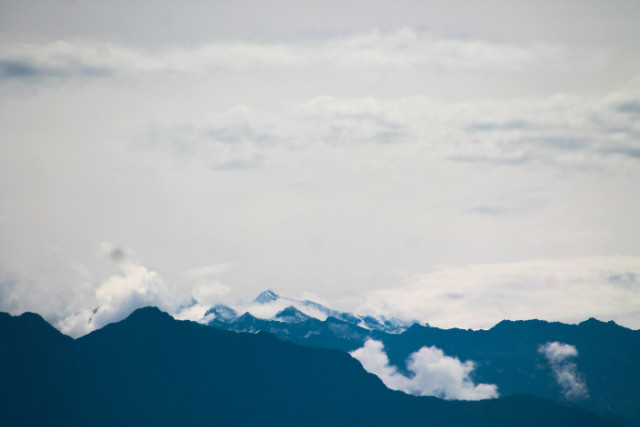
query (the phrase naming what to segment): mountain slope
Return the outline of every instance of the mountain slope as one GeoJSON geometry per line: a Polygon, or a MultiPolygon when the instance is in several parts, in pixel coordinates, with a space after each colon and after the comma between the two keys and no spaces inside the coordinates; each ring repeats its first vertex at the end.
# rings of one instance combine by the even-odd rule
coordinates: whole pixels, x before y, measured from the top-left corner
{"type": "Polygon", "coordinates": [[[280,341],[268,334],[239,334],[207,327],[191,322],[177,321],[153,307],[136,311],[124,321],[110,325],[75,341],[63,336],[38,317],[25,315],[16,318],[0,315],[0,363],[11,368],[1,370],[2,392],[0,425],[181,425],[193,423],[215,425],[546,425],[610,425],[593,413],[528,396],[522,396],[478,402],[443,401],[433,398],[419,398],[388,390],[376,377],[365,372],[357,361],[340,351],[307,348],[280,341]],[[30,371],[28,386],[21,385],[30,371]]]}

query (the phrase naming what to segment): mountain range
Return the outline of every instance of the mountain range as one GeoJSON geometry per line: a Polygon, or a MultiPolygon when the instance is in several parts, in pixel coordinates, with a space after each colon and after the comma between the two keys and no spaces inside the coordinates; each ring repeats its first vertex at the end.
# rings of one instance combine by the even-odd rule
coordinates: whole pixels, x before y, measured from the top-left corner
{"type": "Polygon", "coordinates": [[[359,315],[332,309],[313,301],[307,300],[299,300],[279,295],[269,289],[262,292],[249,304],[240,306],[235,308],[227,305],[219,304],[211,307],[200,321],[201,323],[224,324],[231,324],[236,323],[237,318],[243,315],[249,319],[253,318],[265,320],[270,320],[292,324],[311,319],[323,321],[329,318],[338,320],[359,328],[374,331],[381,331],[387,333],[401,333],[418,321],[408,321],[396,318],[387,318],[383,316],[359,315]]]}
{"type": "Polygon", "coordinates": [[[616,423],[569,403],[559,403],[529,395],[518,395],[474,402],[441,400],[433,397],[418,397],[387,389],[377,377],[365,371],[359,362],[341,350],[306,347],[280,340],[268,333],[239,333],[226,331],[189,321],[179,321],[155,308],[148,307],[136,310],[125,320],[111,324],[75,340],[62,334],[36,314],[26,313],[16,317],[0,312],[0,425],[184,425],[188,424],[293,426],[306,425],[390,426],[394,425],[473,426],[608,426],[616,423]]]}
{"type": "Polygon", "coordinates": [[[441,329],[424,324],[339,312],[313,302],[296,300],[280,296],[269,289],[258,296],[244,313],[231,307],[220,305],[211,308],[200,322],[216,328],[240,332],[269,332],[283,340],[310,347],[334,349],[350,352],[362,347],[370,339],[381,342],[391,365],[409,378],[415,374],[406,366],[410,357],[424,347],[435,347],[450,357],[473,364],[472,380],[476,383],[495,384],[500,396],[512,396],[524,393],[550,399],[560,403],[571,403],[596,412],[619,423],[640,426],[640,331],[627,329],[612,322],[602,322],[592,318],[576,325],[536,320],[518,321],[503,321],[488,330],[441,329]]]}

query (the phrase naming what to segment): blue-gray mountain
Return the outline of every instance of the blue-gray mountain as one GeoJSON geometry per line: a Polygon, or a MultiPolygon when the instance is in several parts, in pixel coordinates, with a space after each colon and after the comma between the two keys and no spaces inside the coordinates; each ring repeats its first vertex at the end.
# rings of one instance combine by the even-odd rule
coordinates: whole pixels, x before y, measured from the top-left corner
{"type": "Polygon", "coordinates": [[[525,393],[563,402],[572,401],[576,404],[619,422],[640,427],[640,331],[627,329],[612,322],[606,323],[593,319],[574,325],[536,320],[501,322],[489,330],[440,329],[426,325],[415,324],[409,327],[405,324],[389,321],[390,328],[384,328],[384,322],[370,317],[368,324],[362,320],[367,317],[333,311],[320,305],[327,317],[323,319],[313,318],[303,312],[306,306],[299,301],[283,298],[268,290],[253,302],[265,304],[279,300],[295,303],[270,318],[262,319],[247,313],[239,314],[227,306],[215,306],[205,317],[205,323],[216,328],[248,332],[269,332],[284,340],[307,346],[352,351],[362,346],[368,338],[383,341],[390,362],[402,372],[407,373],[405,362],[409,356],[424,346],[436,346],[448,355],[457,357],[462,361],[473,360],[477,366],[472,375],[476,383],[496,384],[501,397],[525,393]],[[575,347],[578,355],[572,360],[587,392],[580,395],[571,395],[559,384],[554,367],[540,350],[541,346],[551,341],[575,347]]]}
{"type": "MultiPolygon", "coordinates": [[[[309,300],[298,300],[279,295],[270,289],[259,294],[248,308],[264,307],[271,308],[275,315],[269,319],[289,323],[297,323],[312,318],[323,320],[330,318],[339,320],[363,329],[381,331],[388,333],[399,333],[404,331],[409,327],[418,322],[412,321],[407,321],[396,318],[387,318],[383,316],[375,317],[367,315],[356,315],[351,313],[334,310],[323,305],[309,300]],[[274,310],[278,310],[276,314],[274,310]]],[[[238,310],[222,304],[211,307],[205,314],[201,322],[217,324],[234,323],[239,316],[238,310]]],[[[241,311],[242,315],[247,312],[245,306],[245,311],[241,311]]]]}
{"type": "Polygon", "coordinates": [[[224,331],[187,321],[179,321],[153,307],[136,311],[123,321],[108,326],[75,340],[61,334],[38,315],[25,313],[17,318],[0,312],[0,425],[138,425],[331,426],[418,425],[441,426],[608,426],[615,424],[583,409],[531,396],[521,395],[477,402],[445,401],[428,397],[416,397],[389,390],[375,376],[365,372],[357,361],[342,351],[305,347],[281,341],[269,334],[247,334],[224,331]]]}

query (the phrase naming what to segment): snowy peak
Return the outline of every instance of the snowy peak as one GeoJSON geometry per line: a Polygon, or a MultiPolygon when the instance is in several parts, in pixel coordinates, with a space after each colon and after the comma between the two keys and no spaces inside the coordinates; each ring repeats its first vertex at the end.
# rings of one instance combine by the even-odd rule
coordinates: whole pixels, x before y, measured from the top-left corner
{"type": "Polygon", "coordinates": [[[253,302],[256,303],[263,304],[267,304],[271,302],[276,301],[280,298],[275,292],[270,289],[267,289],[259,294],[254,300],[253,302]]]}
{"type": "Polygon", "coordinates": [[[232,308],[228,306],[221,304],[217,304],[206,311],[203,319],[206,324],[215,319],[215,320],[225,322],[230,322],[237,318],[237,312],[232,308]]]}
{"type": "MultiPolygon", "coordinates": [[[[395,318],[391,318],[389,319],[381,315],[378,319],[371,316],[365,316],[363,319],[366,325],[372,329],[384,331],[388,333],[398,334],[403,332],[407,329],[414,324],[420,324],[419,322],[413,321],[405,321],[401,319],[395,318]]],[[[427,326],[426,322],[425,324],[422,326],[427,326]]]]}
{"type": "Polygon", "coordinates": [[[293,306],[291,305],[277,313],[274,317],[274,321],[275,320],[288,323],[298,323],[303,322],[311,318],[293,306]]]}
{"type": "Polygon", "coordinates": [[[238,323],[242,314],[249,313],[253,318],[263,321],[273,321],[292,324],[304,322],[309,319],[314,318],[322,322],[326,321],[330,317],[334,318],[358,328],[395,334],[400,333],[416,322],[407,322],[393,318],[389,319],[382,316],[363,316],[335,310],[310,300],[299,300],[279,295],[270,288],[260,293],[250,304],[242,304],[232,307],[224,305],[217,305],[209,309],[201,320],[202,323],[209,324],[215,320],[216,325],[238,323]]]}

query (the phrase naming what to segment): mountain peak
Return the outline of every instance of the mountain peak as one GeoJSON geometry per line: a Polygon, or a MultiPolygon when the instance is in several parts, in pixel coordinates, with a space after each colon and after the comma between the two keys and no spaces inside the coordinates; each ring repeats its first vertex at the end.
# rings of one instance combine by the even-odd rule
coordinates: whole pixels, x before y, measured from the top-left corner
{"type": "Polygon", "coordinates": [[[237,312],[231,307],[221,304],[217,304],[206,311],[204,317],[211,316],[219,320],[231,320],[237,318],[237,312]]]}
{"type": "Polygon", "coordinates": [[[145,322],[152,321],[166,321],[167,319],[174,320],[168,313],[161,311],[158,307],[152,306],[147,306],[145,307],[139,308],[133,311],[124,321],[141,321],[145,322]]]}
{"type": "Polygon", "coordinates": [[[305,321],[311,318],[293,306],[289,306],[282,310],[275,315],[274,319],[285,322],[290,323],[297,323],[305,321]]]}
{"type": "Polygon", "coordinates": [[[615,322],[611,320],[607,322],[602,321],[597,319],[593,317],[590,317],[590,318],[580,323],[579,322],[579,326],[594,327],[616,327],[620,328],[622,327],[615,322]]]}
{"type": "Polygon", "coordinates": [[[25,312],[18,316],[19,320],[26,322],[30,324],[47,324],[47,323],[39,314],[30,312],[25,312]]]}
{"type": "Polygon", "coordinates": [[[275,301],[280,298],[273,290],[269,289],[267,289],[259,294],[254,300],[255,303],[265,304],[270,302],[275,301]]]}

